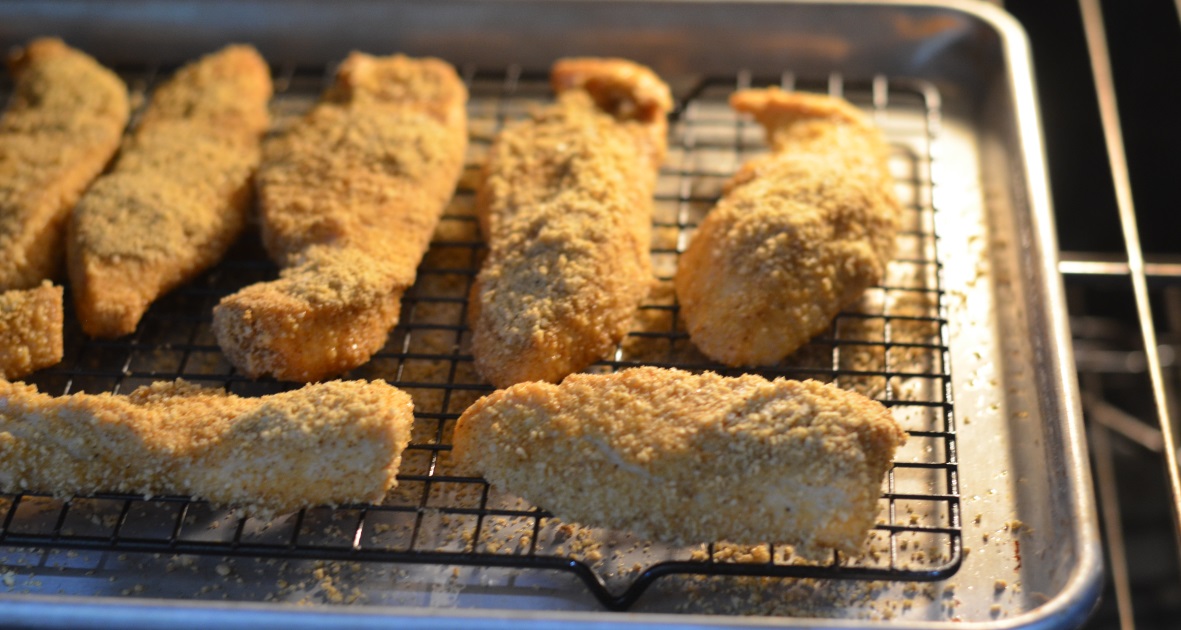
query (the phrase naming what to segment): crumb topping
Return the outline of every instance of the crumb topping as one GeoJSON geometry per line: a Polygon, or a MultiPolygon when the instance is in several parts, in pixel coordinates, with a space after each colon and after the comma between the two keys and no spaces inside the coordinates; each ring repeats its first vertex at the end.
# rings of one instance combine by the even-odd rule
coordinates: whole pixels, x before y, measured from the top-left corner
{"type": "Polygon", "coordinates": [[[730,365],[770,364],[779,361],[829,326],[834,316],[882,279],[894,250],[900,210],[886,166],[886,147],[879,131],[871,126],[856,109],[836,98],[769,89],[740,91],[730,101],[737,110],[752,113],[765,127],[774,152],[746,163],[727,185],[725,194],[701,225],[680,261],[676,275],[676,289],[691,339],[706,355],[730,365]]]}
{"type": "Polygon", "coordinates": [[[728,379],[712,373],[699,374],[643,366],[608,375],[573,374],[558,385],[525,382],[485,397],[464,412],[455,431],[455,458],[496,484],[554,511],[558,516],[592,525],[624,528],[657,540],[694,543],[719,540],[749,544],[764,542],[792,544],[801,556],[830,548],[857,555],[875,518],[882,479],[905,435],[888,410],[868,398],[814,381],[768,380],[752,375],[728,379]]]}
{"type": "Polygon", "coordinates": [[[399,55],[381,58],[354,52],[341,66],[335,82],[315,108],[285,134],[267,143],[258,178],[263,239],[270,255],[284,268],[278,280],[256,284],[222,300],[213,313],[218,343],[234,365],[251,376],[271,375],[284,380],[311,381],[329,377],[364,363],[383,346],[390,329],[397,323],[402,293],[414,282],[416,271],[461,173],[467,138],[465,105],[468,93],[451,66],[437,59],[413,59],[399,55]]]}
{"type": "Polygon", "coordinates": [[[11,380],[20,378],[37,370],[54,365],[61,361],[63,354],[63,289],[45,280],[39,288],[25,290],[13,290],[0,293],[0,378],[11,380]]]}
{"type": "Polygon", "coordinates": [[[96,178],[116,151],[129,115],[128,89],[117,76],[80,51],[71,49],[58,39],[46,38],[35,40],[12,56],[10,64],[15,80],[14,90],[0,123],[0,290],[36,288],[41,281],[57,276],[64,260],[66,223],[71,209],[88,185],[96,178]]]}
{"type": "Polygon", "coordinates": [[[83,330],[92,336],[115,337],[131,333],[150,304],[162,294],[186,282],[218,261],[244,228],[252,197],[251,180],[259,159],[259,141],[269,122],[267,106],[272,90],[269,67],[250,46],[230,46],[181,68],[171,79],[156,89],[133,135],[127,141],[112,172],[98,179],[76,206],[69,227],[68,263],[75,303],[83,330]]]}
{"type": "Polygon", "coordinates": [[[638,305],[647,293],[651,278],[649,250],[653,188],[659,163],[665,151],[665,118],[670,101],[666,87],[650,70],[620,60],[572,59],[556,62],[551,76],[560,93],[557,103],[502,131],[491,148],[477,199],[477,211],[490,248],[473,290],[473,354],[478,371],[498,387],[529,380],[556,381],[606,356],[626,334],[638,305]],[[612,104],[626,96],[660,112],[642,116],[612,104]],[[653,89],[665,98],[652,97],[653,89]]]}
{"type": "Polygon", "coordinates": [[[35,386],[0,381],[0,457],[7,463],[0,471],[0,492],[35,491],[66,495],[114,491],[148,494],[190,494],[216,503],[235,505],[261,515],[284,513],[304,506],[379,501],[394,484],[402,453],[410,437],[412,406],[409,396],[382,381],[335,381],[259,398],[244,398],[179,380],[142,386],[126,396],[103,393],[53,397],[38,392],[35,386]]]}

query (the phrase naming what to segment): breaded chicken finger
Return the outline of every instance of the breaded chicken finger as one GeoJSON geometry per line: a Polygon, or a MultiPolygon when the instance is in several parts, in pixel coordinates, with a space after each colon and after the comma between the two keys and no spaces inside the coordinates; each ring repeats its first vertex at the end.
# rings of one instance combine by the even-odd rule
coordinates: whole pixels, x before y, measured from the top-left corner
{"type": "Polygon", "coordinates": [[[502,131],[492,146],[477,198],[477,209],[489,251],[472,291],[472,350],[476,367],[487,380],[500,387],[531,380],[556,381],[608,356],[624,337],[651,282],[649,247],[653,188],[666,145],[667,114],[673,105],[668,88],[651,70],[626,60],[576,58],[557,61],[550,76],[559,102],[502,131]]]}
{"type": "Polygon", "coordinates": [[[73,294],[82,330],[94,337],[118,337],[132,332],[151,303],[160,295],[188,281],[218,261],[244,228],[252,197],[252,178],[259,159],[259,142],[269,123],[268,104],[272,89],[268,66],[252,47],[230,46],[184,67],[155,91],[135,132],[125,144],[113,171],[98,180],[78,203],[69,226],[68,261],[73,294]]]}
{"type": "Polygon", "coordinates": [[[188,494],[220,504],[239,506],[257,514],[282,513],[309,506],[379,501],[396,482],[395,476],[410,435],[412,407],[410,396],[383,382],[336,381],[260,398],[243,398],[177,380],[141,387],[127,396],[107,394],[52,397],[24,384],[0,383],[0,492],[34,491],[65,495],[112,491],[148,494],[188,494]]]}
{"type": "Polygon", "coordinates": [[[316,381],[363,364],[384,345],[389,332],[398,321],[402,294],[414,281],[417,268],[460,175],[467,143],[466,106],[467,91],[452,67],[439,59],[380,58],[354,52],[342,65],[334,83],[314,110],[283,136],[267,145],[258,181],[264,242],[271,257],[283,268],[279,280],[252,285],[222,300],[214,311],[215,331],[221,348],[236,367],[251,376],[271,375],[281,380],[316,381]]]}
{"type": "Polygon", "coordinates": [[[805,556],[820,548],[858,553],[877,515],[882,479],[906,436],[884,406],[860,395],[813,381],[766,380],[752,375],[733,378],[643,366],[608,375],[573,374],[560,384],[522,383],[480,399],[460,417],[454,433],[454,456],[460,466],[481,473],[493,484],[535,502],[559,517],[587,525],[629,529],[645,537],[676,543],[728,542],[792,544],[805,556]]]}
{"type": "Polygon", "coordinates": [[[60,363],[63,355],[63,289],[44,280],[43,285],[35,289],[5,291],[0,294],[0,379],[18,379],[37,370],[60,363]]]}
{"type": "Polygon", "coordinates": [[[674,284],[691,340],[707,356],[730,365],[773,364],[827,328],[841,309],[856,301],[867,288],[881,281],[895,249],[900,209],[886,165],[888,149],[882,136],[856,108],[837,98],[772,89],[738,91],[730,101],[734,109],[753,114],[765,128],[773,151],[744,165],[728,184],[725,195],[703,221],[679,262],[674,284]]]}
{"type": "Polygon", "coordinates": [[[98,176],[116,151],[129,115],[127,88],[117,76],[86,55],[65,45],[61,40],[37,39],[11,57],[9,64],[15,79],[15,89],[8,108],[0,119],[0,290],[35,288],[45,279],[55,279],[63,265],[66,225],[69,213],[88,185],[98,176]]]}

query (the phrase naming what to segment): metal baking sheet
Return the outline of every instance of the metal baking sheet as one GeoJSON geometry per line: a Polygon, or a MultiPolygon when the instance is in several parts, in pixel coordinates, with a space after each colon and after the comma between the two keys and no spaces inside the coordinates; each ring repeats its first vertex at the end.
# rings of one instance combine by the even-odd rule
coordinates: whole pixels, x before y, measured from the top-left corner
{"type": "MultiPolygon", "coordinates": [[[[446,474],[447,423],[469,402],[490,389],[475,377],[465,354],[464,298],[482,250],[470,214],[470,195],[458,195],[431,248],[389,347],[353,376],[394,380],[413,393],[419,411],[415,439],[398,491],[379,509],[312,510],[278,522],[254,523],[177,498],[144,502],[106,496],[63,502],[43,497],[8,498],[0,559],[0,607],[6,619],[34,625],[195,625],[260,621],[298,625],[443,624],[592,623],[762,625],[974,623],[982,627],[1078,626],[1098,593],[1099,558],[1060,291],[1034,99],[1023,37],[1011,19],[987,7],[926,4],[604,2],[282,3],[45,2],[0,4],[0,45],[15,45],[37,35],[56,34],[120,69],[134,89],[145,90],[174,65],[229,41],[251,41],[275,66],[278,124],[305,110],[348,49],[439,55],[456,64],[472,89],[472,169],[498,126],[548,98],[543,71],[555,57],[570,54],[621,54],[651,64],[669,80],[680,100],[658,198],[653,252],[658,274],[665,277],[726,176],[760,148],[760,131],[726,111],[725,96],[736,87],[770,82],[847,96],[877,119],[892,144],[891,163],[911,216],[891,277],[802,354],[776,369],[793,377],[818,376],[893,402],[913,435],[886,487],[875,553],[822,566],[817,578],[655,576],[626,615],[607,612],[579,573],[557,565],[505,568],[497,562],[469,562],[465,553],[574,558],[590,568],[616,594],[657,562],[706,560],[720,565],[796,564],[782,549],[661,549],[605,532],[563,527],[516,500],[446,474]],[[94,550],[115,539],[114,551],[94,550]]],[[[34,378],[50,392],[128,390],[141,383],[180,375],[251,395],[282,387],[235,377],[208,334],[208,309],[220,295],[275,272],[248,236],[223,265],[157,305],[131,340],[86,343],[75,329],[67,368],[34,378]]],[[[603,370],[640,362],[707,367],[678,330],[671,296],[658,284],[635,332],[603,370]]]]}

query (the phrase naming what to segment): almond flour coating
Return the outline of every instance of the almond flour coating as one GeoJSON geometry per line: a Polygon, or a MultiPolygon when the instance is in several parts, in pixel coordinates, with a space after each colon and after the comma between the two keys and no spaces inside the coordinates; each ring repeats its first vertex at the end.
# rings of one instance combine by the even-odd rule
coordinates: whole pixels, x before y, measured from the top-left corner
{"type": "Polygon", "coordinates": [[[381,381],[335,381],[259,398],[244,398],[177,380],[138,388],[129,395],[81,394],[53,397],[24,384],[0,382],[0,479],[0,492],[35,491],[66,495],[113,491],[147,494],[187,494],[261,514],[282,513],[309,506],[379,501],[396,483],[395,476],[410,435],[412,404],[409,395],[381,381]]]}
{"type": "Polygon", "coordinates": [[[722,199],[702,222],[678,265],[675,284],[690,338],[705,355],[729,365],[774,364],[827,328],[841,309],[856,301],[867,288],[881,282],[894,251],[900,211],[887,168],[887,147],[881,135],[854,106],[833,97],[786,92],[774,89],[738,91],[730,101],[735,110],[752,113],[766,129],[773,153],[750,161],[732,178],[722,199]]]}
{"type": "Polygon", "coordinates": [[[113,171],[97,180],[76,207],[68,232],[68,265],[75,303],[83,331],[94,337],[117,337],[133,332],[145,311],[157,297],[188,281],[218,261],[244,228],[252,199],[251,182],[260,157],[259,142],[269,123],[267,107],[272,91],[269,68],[254,49],[246,46],[231,46],[180,69],[172,79],[157,88],[133,135],[124,145],[113,171]]]}
{"type": "Polygon", "coordinates": [[[278,280],[254,285],[223,299],[213,312],[218,343],[234,365],[250,376],[271,375],[281,380],[317,381],[363,364],[384,345],[389,332],[398,321],[402,294],[415,280],[416,270],[462,171],[467,140],[466,111],[467,91],[452,67],[441,60],[396,56],[381,58],[354,52],[341,66],[335,82],[315,108],[286,134],[267,144],[258,179],[264,244],[272,258],[284,268],[278,280]]]}
{"type": "Polygon", "coordinates": [[[63,355],[63,289],[44,281],[39,288],[24,290],[11,290],[0,294],[0,379],[18,379],[37,370],[60,363],[63,355]]]}
{"type": "Polygon", "coordinates": [[[475,364],[482,376],[499,387],[530,380],[556,381],[609,355],[626,334],[639,304],[647,294],[651,277],[649,250],[653,188],[666,147],[667,114],[672,104],[668,88],[648,69],[625,60],[574,58],[556,62],[551,77],[559,101],[500,133],[491,149],[477,197],[477,213],[490,250],[473,288],[471,303],[472,347],[475,364]]]}
{"type": "Polygon", "coordinates": [[[99,175],[117,149],[130,112],[127,90],[121,79],[91,58],[56,39],[37,39],[11,57],[9,63],[16,87],[0,123],[0,290],[36,288],[43,280],[57,277],[65,257],[65,230],[70,211],[89,184],[99,175]]]}
{"type": "Polygon", "coordinates": [[[752,374],[736,378],[643,366],[608,375],[572,374],[560,384],[522,383],[484,397],[463,413],[454,432],[454,456],[460,465],[482,474],[493,484],[535,502],[560,518],[585,524],[633,530],[641,536],[676,543],[728,542],[791,544],[804,556],[828,548],[855,555],[861,550],[877,515],[882,479],[906,436],[885,406],[862,396],[814,381],[767,380],[752,374]]]}

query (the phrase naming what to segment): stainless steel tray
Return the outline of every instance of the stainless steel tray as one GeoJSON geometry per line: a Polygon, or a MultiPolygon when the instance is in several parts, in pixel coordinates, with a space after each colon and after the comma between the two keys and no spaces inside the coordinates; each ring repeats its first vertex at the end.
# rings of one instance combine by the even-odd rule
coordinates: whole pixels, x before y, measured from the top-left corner
{"type": "MultiPolygon", "coordinates": [[[[280,124],[310,106],[335,61],[351,50],[437,55],[456,63],[472,88],[472,168],[498,125],[548,97],[543,71],[558,55],[621,55],[651,64],[671,82],[681,105],[670,130],[673,150],[661,176],[653,251],[658,274],[665,278],[725,176],[761,147],[760,132],[727,112],[724,96],[738,86],[771,82],[843,94],[875,116],[895,148],[890,161],[911,217],[889,279],[803,352],[768,373],[825,378],[889,401],[913,435],[883,490],[883,520],[865,557],[806,565],[773,548],[760,552],[712,545],[693,550],[654,547],[607,532],[567,528],[473,480],[450,476],[446,466],[448,424],[471,399],[489,390],[471,373],[463,316],[465,292],[481,253],[465,185],[449,210],[387,350],[353,376],[394,380],[415,395],[419,427],[397,491],[381,506],[309,511],[268,524],[241,520],[179,497],[143,501],[109,495],[72,501],[0,495],[0,613],[8,624],[52,626],[370,625],[545,624],[892,626],[1075,627],[1098,597],[1100,560],[1062,299],[1028,54],[1019,27],[1002,12],[978,4],[528,1],[362,2],[0,2],[0,45],[11,46],[38,35],[55,34],[118,68],[140,92],[171,67],[229,41],[253,42],[274,65],[278,90],[274,109],[280,124]],[[604,612],[601,598],[642,582],[645,589],[623,592],[630,614],[604,612]],[[742,572],[789,575],[794,578],[725,577],[742,572]]],[[[153,379],[186,376],[248,395],[283,387],[236,377],[208,335],[208,309],[220,294],[274,273],[249,234],[223,265],[156,306],[132,339],[90,343],[68,328],[66,365],[32,379],[51,392],[127,389],[153,379]]],[[[666,282],[643,309],[640,326],[603,370],[639,362],[709,367],[679,331],[666,282]]]]}

